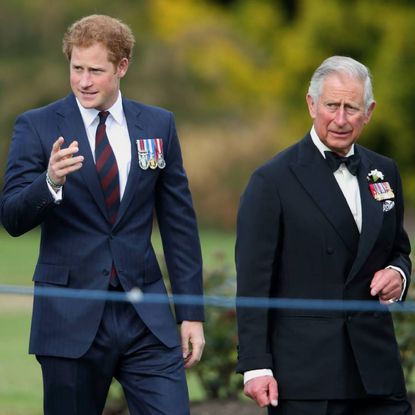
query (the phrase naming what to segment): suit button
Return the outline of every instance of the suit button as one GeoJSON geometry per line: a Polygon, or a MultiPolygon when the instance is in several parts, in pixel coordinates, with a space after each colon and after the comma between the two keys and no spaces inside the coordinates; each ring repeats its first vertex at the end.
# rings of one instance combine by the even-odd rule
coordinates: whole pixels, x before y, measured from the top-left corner
{"type": "Polygon", "coordinates": [[[332,255],[334,252],[334,248],[332,247],[327,247],[326,250],[327,254],[332,255]]]}
{"type": "Polygon", "coordinates": [[[102,273],[104,276],[108,276],[110,274],[109,270],[105,269],[104,270],[103,268],[102,273]]]}
{"type": "Polygon", "coordinates": [[[352,319],[352,316],[348,315],[347,318],[347,322],[350,323],[351,323],[352,319]]]}

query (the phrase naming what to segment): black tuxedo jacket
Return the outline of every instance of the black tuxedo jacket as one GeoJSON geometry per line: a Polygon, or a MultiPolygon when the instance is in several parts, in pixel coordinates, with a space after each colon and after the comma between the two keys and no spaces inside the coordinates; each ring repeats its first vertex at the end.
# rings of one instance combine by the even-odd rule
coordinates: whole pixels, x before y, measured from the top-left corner
{"type": "MultiPolygon", "coordinates": [[[[296,298],[307,299],[379,300],[370,296],[370,284],[375,272],[389,265],[400,267],[405,273],[409,282],[411,266],[409,257],[410,247],[408,237],[403,228],[403,201],[401,181],[396,164],[391,160],[356,144],[355,149],[360,155],[362,162],[357,176],[362,201],[362,229],[360,235],[351,212],[331,170],[308,134],[303,140],[282,152],[254,172],[242,197],[238,216],[236,253],[237,271],[237,295],[244,297],[296,298]],[[369,190],[368,173],[375,169],[381,171],[393,190],[395,197],[387,201],[376,201],[369,190]]],[[[242,372],[254,369],[271,368],[279,384],[280,397],[288,399],[337,399],[359,397],[365,393],[386,395],[405,390],[404,381],[390,312],[355,312],[295,310],[276,310],[237,307],[239,342],[239,359],[237,371],[242,372]]]]}

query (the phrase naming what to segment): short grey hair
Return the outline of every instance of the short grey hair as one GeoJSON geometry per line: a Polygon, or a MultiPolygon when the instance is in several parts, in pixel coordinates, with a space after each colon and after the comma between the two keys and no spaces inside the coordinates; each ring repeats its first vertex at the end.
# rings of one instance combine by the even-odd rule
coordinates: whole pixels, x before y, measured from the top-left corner
{"type": "Polygon", "coordinates": [[[370,106],[374,101],[372,83],[370,71],[366,66],[350,57],[340,56],[332,56],[323,61],[323,63],[317,68],[312,77],[310,83],[308,93],[314,101],[312,102],[317,102],[320,95],[323,83],[327,77],[333,74],[340,73],[346,74],[356,79],[361,80],[364,84],[364,100],[365,112],[367,112],[370,106]]]}

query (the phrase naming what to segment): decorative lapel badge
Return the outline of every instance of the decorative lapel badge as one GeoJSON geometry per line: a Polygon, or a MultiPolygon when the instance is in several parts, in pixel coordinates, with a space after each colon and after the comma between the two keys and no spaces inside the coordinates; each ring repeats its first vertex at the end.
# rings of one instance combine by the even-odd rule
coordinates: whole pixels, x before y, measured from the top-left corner
{"type": "Polygon", "coordinates": [[[140,139],[136,140],[138,155],[139,165],[141,169],[146,170],[150,167],[151,169],[155,169],[158,167],[162,170],[166,165],[163,154],[163,140],[159,138],[154,139],[140,139]]]}
{"type": "Polygon", "coordinates": [[[391,200],[388,200],[384,201],[382,206],[383,208],[383,212],[387,212],[393,209],[395,205],[395,202],[391,200]]]}
{"type": "MultiPolygon", "coordinates": [[[[384,181],[384,176],[382,172],[376,169],[375,170],[371,170],[366,179],[369,181],[369,187],[372,195],[377,201],[381,201],[389,199],[393,199],[395,196],[392,189],[391,190],[390,184],[386,181],[384,181]]],[[[389,210],[394,207],[392,206],[386,210],[384,205],[384,211],[389,210]]]]}

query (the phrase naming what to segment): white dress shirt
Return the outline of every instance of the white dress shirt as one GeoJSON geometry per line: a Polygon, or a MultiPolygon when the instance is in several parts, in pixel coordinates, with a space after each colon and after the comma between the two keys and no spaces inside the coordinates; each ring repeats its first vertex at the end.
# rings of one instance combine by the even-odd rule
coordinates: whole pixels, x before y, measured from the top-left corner
{"type": "MultiPolygon", "coordinates": [[[[123,110],[121,93],[120,92],[117,100],[112,107],[107,110],[110,114],[106,121],[106,130],[107,136],[115,156],[117,163],[119,172],[120,198],[122,199],[125,189],[131,163],[131,143],[125,116],[123,110]]],[[[77,101],[78,105],[83,121],[94,160],[95,162],[95,140],[96,130],[99,122],[98,109],[86,109],[77,101]]],[[[55,201],[55,203],[59,203],[63,198],[62,188],[56,193],[48,183],[48,186],[55,201]]],[[[71,143],[65,143],[68,145],[71,143]]]]}
{"type": "MultiPolygon", "coordinates": [[[[362,212],[360,192],[357,177],[351,174],[345,164],[343,162],[338,169],[334,173],[335,178],[348,204],[357,226],[359,233],[361,233],[362,225],[362,212]]],[[[331,151],[318,137],[313,126],[310,133],[313,142],[325,159],[324,151],[331,151]]],[[[346,157],[350,156],[354,154],[354,146],[353,144],[346,157]]]]}

